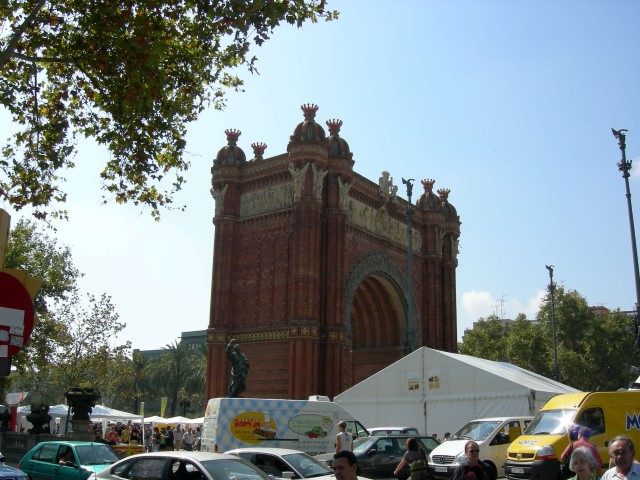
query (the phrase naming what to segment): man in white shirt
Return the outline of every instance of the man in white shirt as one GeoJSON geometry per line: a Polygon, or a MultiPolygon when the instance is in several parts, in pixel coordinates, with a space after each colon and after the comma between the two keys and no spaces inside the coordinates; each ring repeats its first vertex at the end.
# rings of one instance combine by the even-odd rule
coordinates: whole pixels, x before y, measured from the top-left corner
{"type": "Polygon", "coordinates": [[[352,451],[353,437],[349,432],[346,432],[347,423],[343,420],[338,423],[339,432],[336,437],[336,446],[335,453],[343,451],[352,451]]]}
{"type": "Polygon", "coordinates": [[[611,440],[609,448],[609,453],[611,460],[613,460],[614,466],[604,473],[601,480],[627,479],[628,480],[640,480],[640,464],[634,462],[635,450],[633,442],[630,438],[623,436],[616,436],[611,440]]]}

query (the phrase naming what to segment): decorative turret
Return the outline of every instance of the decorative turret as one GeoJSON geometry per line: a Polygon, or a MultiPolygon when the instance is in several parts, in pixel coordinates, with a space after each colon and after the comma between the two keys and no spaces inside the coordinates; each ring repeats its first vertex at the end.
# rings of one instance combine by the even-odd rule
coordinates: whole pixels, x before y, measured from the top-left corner
{"type": "Polygon", "coordinates": [[[436,211],[442,211],[442,204],[441,200],[433,191],[433,187],[435,183],[435,179],[423,179],[421,182],[424,188],[425,192],[418,200],[416,204],[418,208],[425,210],[436,211]]]}
{"type": "Polygon", "coordinates": [[[448,202],[448,196],[450,192],[450,189],[440,189],[437,191],[440,198],[442,205],[442,209],[444,214],[447,221],[458,221],[458,216],[455,207],[448,202]]]}
{"type": "Polygon", "coordinates": [[[315,121],[315,116],[319,107],[314,104],[305,104],[301,106],[304,116],[304,121],[298,124],[290,138],[289,146],[294,142],[322,142],[324,145],[325,137],[325,132],[322,126],[315,121]]]}
{"type": "Polygon", "coordinates": [[[241,131],[234,129],[226,129],[225,133],[227,137],[228,144],[219,151],[214,162],[214,166],[225,165],[241,165],[247,162],[245,154],[241,148],[237,146],[238,139],[241,134],[241,131]]]}
{"type": "Polygon", "coordinates": [[[343,122],[337,119],[332,119],[327,121],[326,122],[330,134],[326,141],[326,145],[330,155],[335,156],[344,156],[350,158],[354,157],[350,151],[348,143],[338,135],[343,122]]]}
{"type": "Polygon", "coordinates": [[[263,160],[263,155],[267,147],[268,146],[264,143],[258,142],[251,144],[251,146],[254,152],[254,157],[251,161],[256,161],[263,160]]]}

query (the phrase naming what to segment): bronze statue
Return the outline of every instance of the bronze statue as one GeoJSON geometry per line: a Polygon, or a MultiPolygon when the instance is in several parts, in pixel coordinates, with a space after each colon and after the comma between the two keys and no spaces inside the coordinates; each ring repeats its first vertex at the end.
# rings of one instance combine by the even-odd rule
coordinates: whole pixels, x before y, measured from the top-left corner
{"type": "Polygon", "coordinates": [[[248,373],[250,364],[246,356],[240,350],[240,346],[235,339],[231,339],[226,348],[226,354],[231,364],[231,377],[228,389],[228,398],[235,398],[240,397],[242,393],[246,390],[246,380],[248,373]]]}

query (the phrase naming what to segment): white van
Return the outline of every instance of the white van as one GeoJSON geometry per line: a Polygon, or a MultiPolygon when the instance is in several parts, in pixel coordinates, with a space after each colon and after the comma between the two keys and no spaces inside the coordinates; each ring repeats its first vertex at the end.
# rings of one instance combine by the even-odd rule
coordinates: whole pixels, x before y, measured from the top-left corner
{"type": "Polygon", "coordinates": [[[429,454],[429,466],[432,473],[436,478],[450,479],[458,466],[465,463],[466,459],[464,448],[465,444],[470,440],[477,442],[480,448],[480,459],[491,466],[498,477],[504,477],[504,464],[507,450],[512,441],[521,435],[526,427],[531,421],[533,417],[497,417],[472,420],[452,435],[448,441],[443,442],[429,454]]]}
{"type": "Polygon", "coordinates": [[[343,420],[347,423],[347,429],[354,437],[368,435],[368,431],[354,418],[339,405],[331,401],[246,398],[215,398],[209,400],[206,408],[200,450],[212,452],[217,451],[221,452],[244,447],[275,447],[299,450],[314,455],[334,451],[339,422],[343,420]]]}

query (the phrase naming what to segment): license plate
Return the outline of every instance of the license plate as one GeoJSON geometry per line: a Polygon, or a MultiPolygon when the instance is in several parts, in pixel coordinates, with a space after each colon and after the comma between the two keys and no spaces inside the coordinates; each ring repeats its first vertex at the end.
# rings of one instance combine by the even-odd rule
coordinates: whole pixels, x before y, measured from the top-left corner
{"type": "Polygon", "coordinates": [[[520,467],[514,467],[512,468],[511,469],[511,473],[518,474],[524,474],[524,468],[520,467]]]}
{"type": "Polygon", "coordinates": [[[436,466],[435,469],[436,472],[442,472],[446,473],[447,471],[447,467],[436,466]]]}

